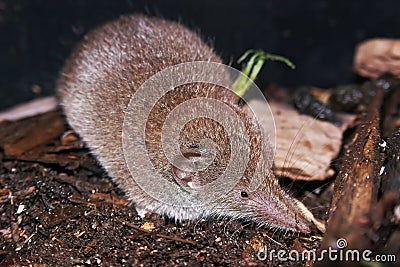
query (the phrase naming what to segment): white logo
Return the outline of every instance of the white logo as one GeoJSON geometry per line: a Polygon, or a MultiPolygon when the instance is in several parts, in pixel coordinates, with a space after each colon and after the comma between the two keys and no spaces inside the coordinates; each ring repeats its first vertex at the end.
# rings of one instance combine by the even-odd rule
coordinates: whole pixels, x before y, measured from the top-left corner
{"type": "Polygon", "coordinates": [[[348,243],[347,245],[347,240],[343,238],[339,238],[336,242],[337,247],[338,249],[342,249],[346,247],[347,247],[348,243]]]}

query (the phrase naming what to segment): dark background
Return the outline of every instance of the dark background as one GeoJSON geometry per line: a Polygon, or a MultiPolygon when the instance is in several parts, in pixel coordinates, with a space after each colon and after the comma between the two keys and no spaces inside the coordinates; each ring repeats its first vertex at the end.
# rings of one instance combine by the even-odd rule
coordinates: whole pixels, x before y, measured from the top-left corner
{"type": "Polygon", "coordinates": [[[67,1],[45,0],[0,0],[0,111],[19,102],[54,93],[54,83],[61,66],[73,47],[87,31],[99,24],[124,14],[138,12],[179,21],[200,32],[204,37],[213,43],[216,50],[224,59],[226,63],[233,63],[246,49],[257,48],[286,56],[296,63],[297,68],[294,72],[280,63],[270,63],[265,67],[257,82],[261,84],[274,83],[293,87],[309,84],[328,88],[339,84],[355,82],[358,78],[352,71],[352,59],[355,45],[362,40],[373,37],[400,38],[400,4],[397,0],[389,1],[364,0],[354,1],[338,1],[258,0],[244,1],[222,0],[156,0],[150,1],[136,0],[83,0],[67,1]]]}

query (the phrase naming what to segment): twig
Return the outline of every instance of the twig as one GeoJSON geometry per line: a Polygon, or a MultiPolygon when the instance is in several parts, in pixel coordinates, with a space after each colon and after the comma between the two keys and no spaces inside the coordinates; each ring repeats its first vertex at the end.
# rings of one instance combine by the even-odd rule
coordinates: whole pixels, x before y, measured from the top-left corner
{"type": "Polygon", "coordinates": [[[167,239],[180,242],[189,244],[194,245],[198,245],[198,243],[197,242],[172,236],[164,235],[159,233],[155,233],[151,231],[141,228],[140,227],[128,222],[118,219],[116,219],[120,222],[134,229],[138,230],[142,232],[150,235],[154,235],[158,237],[167,239]]]}

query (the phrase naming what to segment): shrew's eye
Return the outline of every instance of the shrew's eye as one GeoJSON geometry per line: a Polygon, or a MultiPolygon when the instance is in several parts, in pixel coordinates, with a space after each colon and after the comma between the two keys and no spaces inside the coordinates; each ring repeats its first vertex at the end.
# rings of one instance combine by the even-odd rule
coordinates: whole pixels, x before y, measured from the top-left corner
{"type": "Polygon", "coordinates": [[[244,190],[242,190],[241,193],[241,197],[243,198],[247,198],[248,197],[248,193],[244,190]]]}

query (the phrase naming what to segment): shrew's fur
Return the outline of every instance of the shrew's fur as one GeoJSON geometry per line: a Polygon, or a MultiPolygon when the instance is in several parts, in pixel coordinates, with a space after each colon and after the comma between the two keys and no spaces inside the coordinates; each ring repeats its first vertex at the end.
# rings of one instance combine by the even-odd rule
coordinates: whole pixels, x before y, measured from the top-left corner
{"type": "MultiPolygon", "coordinates": [[[[252,192],[250,188],[250,179],[257,170],[257,163],[260,157],[264,159],[272,158],[263,153],[260,130],[254,118],[237,105],[237,99],[231,91],[213,85],[203,84],[190,84],[178,87],[172,92],[167,94],[156,103],[146,123],[146,143],[149,157],[157,170],[169,181],[189,175],[175,170],[163,153],[161,146],[161,131],[163,123],[169,112],[182,103],[192,98],[205,97],[216,99],[231,107],[245,125],[250,144],[250,158],[243,176],[235,187],[224,196],[211,196],[207,201],[201,200],[199,205],[192,207],[183,207],[167,204],[149,196],[133,179],[124,158],[122,139],[122,130],[125,110],[133,94],[152,75],[166,68],[180,63],[196,61],[210,61],[219,63],[223,62],[198,35],[180,24],[156,18],[150,18],[139,15],[126,16],[95,29],[88,34],[67,61],[61,73],[58,83],[58,95],[67,119],[72,128],[79,134],[109,174],[138,207],[181,220],[198,218],[205,216],[228,217],[255,221],[263,225],[296,231],[308,232],[310,224],[299,211],[294,200],[280,188],[276,179],[270,170],[264,170],[266,174],[258,188],[252,192]]],[[[229,137],[219,123],[209,119],[199,118],[185,125],[182,129],[180,143],[183,155],[189,155],[194,161],[201,160],[202,154],[200,141],[204,138],[210,139],[218,146],[212,164],[192,177],[192,181],[200,183],[214,181],[228,164],[230,154],[229,137]]],[[[195,194],[177,182],[176,187],[179,193],[178,199],[191,197],[195,200],[195,194]]],[[[234,130],[236,125],[230,125],[234,130]]]]}

